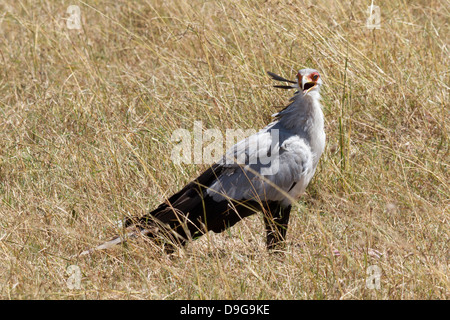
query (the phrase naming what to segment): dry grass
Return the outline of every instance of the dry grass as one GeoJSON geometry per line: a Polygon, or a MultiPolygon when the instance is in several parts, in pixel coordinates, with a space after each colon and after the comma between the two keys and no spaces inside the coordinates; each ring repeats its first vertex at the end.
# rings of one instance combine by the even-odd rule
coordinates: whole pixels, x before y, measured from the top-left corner
{"type": "Polygon", "coordinates": [[[382,1],[382,29],[373,31],[365,28],[367,1],[178,1],[171,3],[156,0],[124,1],[10,1],[0,5],[0,297],[8,299],[113,299],[445,299],[449,297],[449,105],[449,5],[448,1],[382,1]],[[279,105],[285,104],[290,94],[274,89],[265,71],[271,71],[293,78],[296,69],[308,66],[318,69],[324,77],[323,103],[326,120],[327,146],[315,178],[303,200],[293,212],[285,257],[271,256],[265,251],[262,218],[253,216],[222,234],[209,234],[169,258],[143,239],[81,260],[72,256],[118,232],[115,223],[125,215],[141,215],[196,176],[206,165],[175,165],[170,159],[173,130],[180,128],[192,129],[194,121],[202,121],[205,128],[262,128],[279,105]],[[82,30],[70,30],[66,27],[67,7],[73,4],[81,6],[82,30]],[[367,268],[373,264],[382,269],[380,290],[366,288],[367,268]],[[78,265],[82,273],[81,290],[67,287],[67,266],[78,265]]]}

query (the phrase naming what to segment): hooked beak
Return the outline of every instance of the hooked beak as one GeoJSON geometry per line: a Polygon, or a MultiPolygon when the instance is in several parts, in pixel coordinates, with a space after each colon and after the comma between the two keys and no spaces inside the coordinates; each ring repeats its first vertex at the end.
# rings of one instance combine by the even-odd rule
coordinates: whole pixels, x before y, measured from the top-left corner
{"type": "Polygon", "coordinates": [[[305,95],[317,86],[317,82],[312,79],[311,79],[310,75],[306,75],[302,77],[301,86],[304,95],[305,95]]]}

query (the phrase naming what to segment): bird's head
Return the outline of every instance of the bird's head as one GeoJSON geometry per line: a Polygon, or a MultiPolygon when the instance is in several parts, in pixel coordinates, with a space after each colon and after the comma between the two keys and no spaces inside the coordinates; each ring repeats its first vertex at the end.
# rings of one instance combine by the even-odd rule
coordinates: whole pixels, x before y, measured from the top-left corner
{"type": "Polygon", "coordinates": [[[306,95],[311,92],[315,91],[319,91],[320,88],[322,84],[322,80],[320,75],[317,70],[313,69],[301,69],[300,71],[299,69],[297,76],[298,82],[297,82],[299,87],[303,93],[305,95],[306,95]]]}
{"type": "Polygon", "coordinates": [[[298,71],[297,76],[297,81],[288,80],[277,75],[273,73],[269,72],[268,73],[274,80],[288,82],[293,85],[273,86],[278,88],[287,89],[295,88],[305,96],[314,92],[319,92],[321,86],[323,82],[319,73],[317,70],[308,68],[306,69],[302,69],[298,71]]]}

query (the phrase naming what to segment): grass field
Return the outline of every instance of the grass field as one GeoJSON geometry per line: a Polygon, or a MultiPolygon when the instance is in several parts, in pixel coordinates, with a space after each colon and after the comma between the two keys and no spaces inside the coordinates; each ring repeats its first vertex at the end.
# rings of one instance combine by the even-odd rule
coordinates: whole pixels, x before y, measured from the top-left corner
{"type": "Polygon", "coordinates": [[[449,1],[380,1],[381,29],[371,30],[366,27],[368,1],[158,1],[19,1],[9,0],[0,2],[0,297],[4,299],[448,299],[450,290],[449,274],[450,166],[449,141],[449,1]],[[204,170],[208,164],[176,164],[169,158],[176,142],[171,139],[173,131],[181,128],[193,130],[194,121],[201,121],[204,129],[259,129],[271,121],[270,115],[288,102],[291,92],[274,89],[266,70],[293,79],[297,70],[308,66],[319,70],[324,80],[322,93],[328,143],[314,178],[303,200],[293,209],[285,255],[270,255],[265,248],[265,234],[261,216],[252,216],[222,234],[209,234],[169,257],[143,238],[81,259],[75,255],[120,232],[116,223],[125,216],[145,214],[204,170]],[[68,29],[69,5],[80,6],[81,29],[68,29]],[[379,286],[374,288],[365,282],[378,274],[379,286]],[[80,270],[80,283],[71,271],[80,270]]]}

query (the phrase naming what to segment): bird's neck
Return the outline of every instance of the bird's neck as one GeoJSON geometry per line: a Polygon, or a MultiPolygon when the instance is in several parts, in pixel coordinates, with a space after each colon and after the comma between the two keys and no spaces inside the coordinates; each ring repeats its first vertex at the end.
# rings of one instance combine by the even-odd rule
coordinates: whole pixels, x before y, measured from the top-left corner
{"type": "Polygon", "coordinates": [[[283,127],[293,132],[302,131],[309,132],[315,129],[323,130],[324,122],[324,118],[320,102],[320,97],[318,93],[314,92],[314,95],[310,95],[304,96],[300,93],[293,97],[291,104],[274,116],[283,127]]]}
{"type": "Polygon", "coordinates": [[[292,103],[287,107],[276,115],[278,125],[283,128],[305,139],[310,146],[312,151],[319,157],[323,151],[325,143],[324,122],[324,117],[320,102],[320,96],[318,92],[312,92],[304,97],[301,93],[294,96],[292,103]]]}

